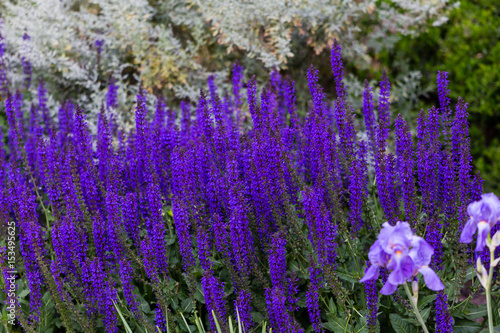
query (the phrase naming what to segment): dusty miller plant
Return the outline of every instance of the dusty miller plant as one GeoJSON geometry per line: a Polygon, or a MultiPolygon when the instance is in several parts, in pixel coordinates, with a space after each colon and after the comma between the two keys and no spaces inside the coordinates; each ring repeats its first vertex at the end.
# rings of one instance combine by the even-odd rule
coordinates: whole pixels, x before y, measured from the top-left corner
{"type": "MultiPolygon", "coordinates": [[[[329,48],[335,37],[346,47],[345,59],[365,69],[372,60],[370,54],[394,46],[400,35],[417,34],[424,25],[439,25],[447,20],[447,9],[456,5],[447,0],[426,0],[422,1],[398,0],[377,2],[373,0],[349,1],[303,0],[279,1],[181,0],[113,0],[103,1],[81,0],[21,0],[4,2],[2,10],[4,22],[0,30],[5,39],[6,49],[5,58],[11,84],[17,86],[24,79],[21,63],[22,56],[32,63],[33,82],[30,88],[31,95],[35,98],[39,77],[47,81],[47,91],[59,91],[60,96],[49,96],[52,114],[57,112],[56,101],[71,97],[86,110],[94,110],[89,116],[90,124],[96,124],[97,111],[104,102],[108,83],[111,77],[118,79],[119,124],[131,124],[136,92],[140,84],[151,92],[181,99],[186,98],[194,100],[210,75],[217,74],[217,87],[229,90],[230,81],[221,81],[226,77],[228,65],[236,58],[244,59],[246,69],[285,69],[302,44],[292,42],[299,39],[318,54],[329,48]],[[22,37],[26,32],[31,38],[25,42],[22,37]],[[97,47],[97,40],[103,46],[97,47]]],[[[419,74],[403,77],[402,96],[414,94],[419,74]]]]}

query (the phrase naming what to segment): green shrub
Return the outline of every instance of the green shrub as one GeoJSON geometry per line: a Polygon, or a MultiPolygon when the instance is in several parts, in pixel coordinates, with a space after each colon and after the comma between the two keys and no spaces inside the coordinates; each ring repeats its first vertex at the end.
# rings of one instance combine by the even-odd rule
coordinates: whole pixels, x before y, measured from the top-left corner
{"type": "MultiPolygon", "coordinates": [[[[422,85],[436,87],[435,79],[437,71],[445,70],[449,72],[451,96],[455,99],[467,96],[471,138],[476,143],[471,151],[476,165],[485,181],[485,192],[500,190],[500,152],[498,134],[500,130],[500,41],[500,8],[495,0],[476,1],[466,0],[460,2],[460,7],[451,11],[449,22],[439,27],[430,27],[418,37],[406,37],[399,41],[396,47],[381,54],[378,60],[385,66],[400,69],[395,72],[405,72],[408,67],[421,70],[422,74],[422,85]]],[[[437,103],[437,94],[433,93],[420,100],[419,107],[427,107],[437,103]]],[[[413,116],[417,116],[416,111],[413,116]]]]}

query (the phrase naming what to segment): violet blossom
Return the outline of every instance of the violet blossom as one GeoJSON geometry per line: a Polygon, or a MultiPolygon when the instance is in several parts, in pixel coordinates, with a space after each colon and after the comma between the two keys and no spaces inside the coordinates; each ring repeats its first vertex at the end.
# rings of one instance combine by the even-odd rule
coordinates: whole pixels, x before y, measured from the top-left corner
{"type": "Polygon", "coordinates": [[[430,289],[435,291],[444,289],[444,286],[435,272],[428,266],[432,257],[434,250],[422,237],[414,236],[409,224],[406,222],[398,222],[393,227],[388,222],[384,223],[377,240],[371,247],[369,253],[369,258],[372,265],[367,271],[364,276],[359,282],[363,282],[378,278],[380,266],[386,268],[391,272],[385,284],[380,292],[385,295],[392,294],[400,284],[404,284],[409,281],[419,273],[423,274],[425,282],[430,289]]]}
{"type": "Polygon", "coordinates": [[[470,217],[463,230],[460,238],[460,242],[465,243],[470,243],[473,239],[473,235],[478,229],[478,237],[475,251],[477,252],[482,251],[485,245],[487,236],[493,227],[500,219],[500,200],[492,193],[490,193],[481,195],[481,200],[473,202],[467,206],[467,212],[470,217]]]}

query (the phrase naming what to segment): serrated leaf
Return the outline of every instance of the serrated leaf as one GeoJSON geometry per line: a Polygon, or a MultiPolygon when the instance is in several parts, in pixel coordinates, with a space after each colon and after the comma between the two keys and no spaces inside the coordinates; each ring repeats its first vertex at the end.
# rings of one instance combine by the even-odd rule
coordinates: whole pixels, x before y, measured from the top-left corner
{"type": "Polygon", "coordinates": [[[417,333],[417,331],[416,327],[411,324],[400,316],[396,314],[390,314],[390,320],[392,327],[396,332],[397,333],[417,333]]]}
{"type": "Polygon", "coordinates": [[[346,281],[353,283],[359,283],[359,279],[355,276],[347,272],[343,271],[342,272],[339,268],[336,272],[339,278],[346,281]]]}

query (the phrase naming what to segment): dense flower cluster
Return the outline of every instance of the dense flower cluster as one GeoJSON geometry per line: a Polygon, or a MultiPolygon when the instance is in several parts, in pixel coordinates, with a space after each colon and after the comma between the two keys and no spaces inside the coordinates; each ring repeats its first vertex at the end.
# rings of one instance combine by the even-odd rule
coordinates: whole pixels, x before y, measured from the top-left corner
{"type": "Polygon", "coordinates": [[[436,332],[441,333],[449,333],[453,332],[453,319],[448,310],[447,295],[442,291],[437,294],[436,299],[436,332]]]}
{"type": "MultiPolygon", "coordinates": [[[[211,312],[221,319],[237,311],[247,329],[254,327],[254,310],[265,312],[275,332],[304,332],[295,314],[301,305],[303,278],[290,269],[288,256],[307,251],[313,259],[305,261],[310,274],[305,300],[313,331],[323,332],[320,306],[323,292],[331,288],[340,303],[348,295],[335,271],[339,268],[339,246],[380,226],[380,219],[387,221],[369,254],[371,265],[362,281],[377,279],[380,266],[391,271],[380,293],[391,294],[398,286],[422,272],[428,288],[440,291],[444,286],[429,265],[432,255],[442,258],[440,227],[447,224],[455,233],[464,222],[466,204],[481,193],[481,180],[471,176],[465,104],[460,100],[454,115],[449,106],[444,73],[439,75],[440,108],[421,113],[417,130],[417,144],[414,148],[410,129],[401,115],[395,119],[396,139],[391,140],[390,83],[384,71],[376,115],[371,87],[365,86],[363,110],[366,135],[356,135],[358,125],[344,85],[340,44],[332,45],[332,66],[337,100],[330,105],[313,66],[307,73],[312,102],[305,118],[297,111],[294,82],[275,71],[259,96],[255,77],[248,82],[246,102],[241,93],[244,72],[240,65],[233,66],[232,93],[219,93],[214,77],[210,77],[208,94],[202,91],[194,109],[184,100],[179,117],[159,98],[154,116],[148,113],[145,91],[138,93],[134,130],[128,132],[118,126],[110,114],[117,107],[116,88],[113,80],[99,118],[97,136],[90,135],[83,110],[69,101],[60,105],[57,122],[49,117],[45,86],[40,81],[37,105],[25,106],[22,93],[6,93],[5,108],[9,126],[6,139],[8,153],[0,146],[0,218],[15,220],[20,230],[20,248],[30,295],[30,317],[27,324],[37,327],[44,292],[48,290],[64,323],[76,322],[90,332],[101,320],[106,332],[118,332],[118,316],[113,303],[123,297],[133,316],[148,326],[154,321],[144,315],[136,293],[141,282],[156,300],[154,324],[165,329],[166,287],[173,274],[182,274],[193,298],[202,290],[212,330],[216,327],[211,312]],[[425,239],[413,235],[408,223],[398,222],[402,215],[420,232],[426,224],[429,228],[425,239]],[[169,259],[178,253],[181,262],[172,264],[169,259]],[[380,202],[381,215],[373,218],[380,202]],[[378,195],[371,195],[375,184],[378,195]],[[84,313],[74,303],[84,306],[84,313]]],[[[376,280],[367,283],[369,326],[375,326],[377,309],[376,280]]],[[[465,226],[465,241],[478,225],[483,240],[485,225],[475,217],[465,226]]],[[[438,318],[447,318],[446,299],[440,296],[438,318]]]]}

